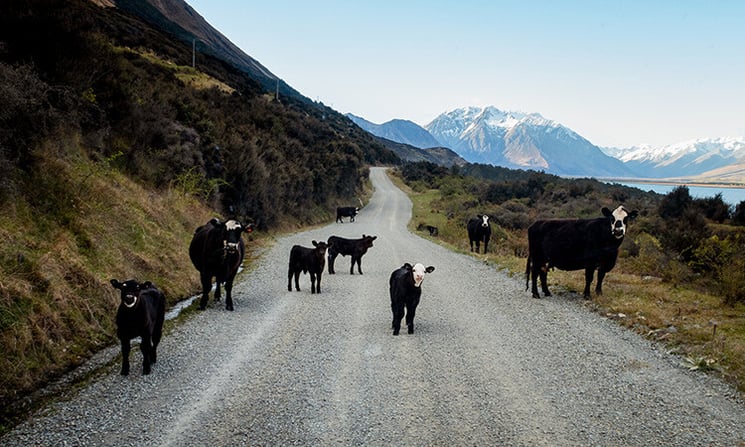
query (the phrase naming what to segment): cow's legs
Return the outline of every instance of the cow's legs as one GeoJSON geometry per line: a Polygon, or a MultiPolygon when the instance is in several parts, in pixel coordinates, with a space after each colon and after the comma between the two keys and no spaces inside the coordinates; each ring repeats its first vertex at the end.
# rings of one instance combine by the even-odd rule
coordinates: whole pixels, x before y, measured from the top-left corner
{"type": "Polygon", "coordinates": [[[316,286],[317,279],[317,275],[312,272],[310,272],[311,288],[311,293],[314,294],[318,291],[319,294],[320,292],[320,277],[318,277],[318,286],[316,286]]]}
{"type": "Polygon", "coordinates": [[[226,297],[226,310],[230,311],[234,311],[232,296],[232,279],[228,279],[225,283],[224,285],[226,297]]]}
{"type": "Polygon", "coordinates": [[[152,337],[151,358],[151,363],[157,363],[157,347],[161,339],[162,335],[162,321],[160,324],[156,323],[152,337]]]}
{"type": "Polygon", "coordinates": [[[152,360],[150,355],[152,347],[151,343],[151,339],[149,335],[146,335],[141,337],[140,349],[143,357],[142,368],[142,374],[145,375],[150,374],[151,370],[151,364],[152,360]]]}
{"type": "Polygon", "coordinates": [[[485,239],[484,242],[484,248],[483,253],[486,254],[487,252],[488,243],[488,239],[485,239]]]}
{"type": "Polygon", "coordinates": [[[350,267],[350,274],[354,274],[354,267],[357,263],[359,275],[360,274],[362,274],[361,265],[361,257],[356,259],[353,255],[350,267]]]}
{"type": "MultiPolygon", "coordinates": [[[[583,295],[585,299],[590,299],[591,295],[590,294],[590,287],[593,280],[594,273],[595,267],[589,267],[585,269],[585,286],[584,290],[583,295]]],[[[598,276],[601,277],[601,275],[599,272],[598,276]]],[[[600,282],[597,283],[600,284],[600,282]]]]}
{"type": "Polygon", "coordinates": [[[406,322],[408,330],[408,334],[413,334],[414,332],[414,325],[413,321],[415,316],[416,308],[417,304],[412,304],[414,305],[407,306],[406,313],[406,322]]]}
{"type": "Polygon", "coordinates": [[[328,273],[331,274],[335,274],[334,265],[335,260],[338,255],[338,253],[332,253],[329,249],[328,258],[328,273]]]}
{"type": "Polygon", "coordinates": [[[598,271],[597,281],[596,288],[596,292],[597,296],[602,295],[602,284],[606,271],[601,268],[598,271]]]}
{"type": "Polygon", "coordinates": [[[125,376],[129,374],[130,367],[129,360],[130,348],[131,350],[130,344],[130,340],[121,339],[122,363],[121,373],[120,374],[125,376]]]}
{"type": "Polygon", "coordinates": [[[199,309],[204,310],[208,302],[208,295],[212,285],[211,281],[211,277],[203,273],[200,277],[201,281],[202,289],[202,296],[200,300],[199,309]]]}
{"type": "Polygon", "coordinates": [[[294,277],[295,287],[296,291],[300,291],[299,284],[300,271],[299,270],[294,273],[294,277]]]}
{"type": "Polygon", "coordinates": [[[399,335],[400,330],[401,322],[404,316],[404,307],[403,303],[401,304],[396,304],[392,303],[392,307],[393,319],[392,323],[393,335],[395,336],[399,335]]]}
{"type": "Polygon", "coordinates": [[[216,278],[215,284],[214,301],[216,302],[220,302],[221,300],[221,285],[222,281],[219,280],[221,279],[216,278]]]}

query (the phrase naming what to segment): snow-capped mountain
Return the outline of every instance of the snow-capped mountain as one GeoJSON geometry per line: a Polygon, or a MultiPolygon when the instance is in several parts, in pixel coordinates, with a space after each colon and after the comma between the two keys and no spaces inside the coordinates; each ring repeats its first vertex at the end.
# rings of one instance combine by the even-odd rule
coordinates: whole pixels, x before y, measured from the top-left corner
{"type": "Polygon", "coordinates": [[[424,128],[444,145],[452,149],[468,161],[515,168],[540,170],[559,175],[577,176],[622,177],[635,176],[620,160],[607,155],[599,148],[567,127],[534,113],[503,111],[490,106],[482,108],[476,107],[460,108],[440,115],[424,128]]]}
{"type": "Polygon", "coordinates": [[[410,145],[422,149],[438,147],[443,145],[422,127],[411,121],[399,119],[395,119],[382,124],[376,124],[350,113],[345,115],[361,128],[374,135],[393,141],[410,145]]]}
{"type": "Polygon", "coordinates": [[[603,148],[604,152],[621,160],[641,177],[661,178],[698,176],[711,171],[720,170],[728,166],[745,163],[745,137],[727,138],[698,139],[656,148],[647,145],[629,148],[603,148]]]}

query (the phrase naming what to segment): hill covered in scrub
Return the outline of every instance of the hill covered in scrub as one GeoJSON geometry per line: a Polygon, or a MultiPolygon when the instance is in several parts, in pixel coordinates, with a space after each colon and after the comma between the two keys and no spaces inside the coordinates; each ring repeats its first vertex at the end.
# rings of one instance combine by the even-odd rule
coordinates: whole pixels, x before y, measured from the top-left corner
{"type": "Polygon", "coordinates": [[[118,299],[108,283],[109,278],[151,280],[164,290],[170,304],[199,290],[198,276],[188,260],[187,247],[193,230],[212,216],[236,215],[254,222],[261,234],[329,220],[336,205],[358,202],[365,189],[370,164],[399,163],[395,155],[341,115],[323,105],[298,97],[276,97],[244,72],[219,59],[201,54],[197,68],[191,66],[191,47],[118,8],[103,7],[87,0],[8,0],[0,4],[0,278],[0,408],[7,409],[32,390],[81,362],[114,341],[113,317],[118,299]]]}

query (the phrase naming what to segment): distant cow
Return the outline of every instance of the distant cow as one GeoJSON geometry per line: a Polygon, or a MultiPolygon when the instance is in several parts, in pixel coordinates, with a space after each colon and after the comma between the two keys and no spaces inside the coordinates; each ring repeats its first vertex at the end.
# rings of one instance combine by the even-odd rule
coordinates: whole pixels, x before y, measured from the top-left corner
{"type": "Polygon", "coordinates": [[[529,252],[526,268],[526,290],[532,274],[532,297],[539,298],[536,278],[540,277],[542,290],[545,296],[551,296],[547,286],[547,271],[553,267],[563,270],[585,270],[585,281],[584,298],[590,299],[590,288],[595,269],[599,270],[595,294],[602,295],[602,282],[606,273],[615,266],[619,248],[625,235],[628,221],[638,215],[637,211],[629,212],[621,205],[612,212],[607,208],[602,208],[603,217],[592,219],[567,219],[537,220],[528,229],[529,252]]]}
{"type": "Polygon", "coordinates": [[[157,347],[161,339],[166,307],[164,294],[149,281],[141,284],[132,279],[122,282],[112,278],[110,282],[113,287],[121,291],[121,301],[116,315],[117,335],[121,342],[122,362],[121,375],[128,375],[130,368],[129,360],[130,348],[130,340],[137,337],[141,338],[140,348],[143,356],[142,374],[150,374],[152,365],[157,361],[157,347]]]}
{"type": "Polygon", "coordinates": [[[361,259],[368,249],[373,246],[373,242],[378,236],[368,236],[363,234],[361,239],[348,239],[336,236],[332,236],[328,238],[328,270],[329,274],[335,274],[334,267],[335,258],[340,254],[343,256],[351,255],[350,275],[353,274],[355,263],[357,264],[359,274],[362,274],[361,265],[361,259]]]}
{"type": "Polygon", "coordinates": [[[425,231],[425,230],[429,232],[429,235],[434,237],[438,236],[439,231],[437,227],[435,226],[429,225],[422,223],[417,226],[417,230],[420,231],[425,231]]]}
{"type": "Polygon", "coordinates": [[[294,274],[296,292],[300,291],[299,284],[299,276],[301,271],[304,273],[310,273],[311,283],[311,294],[321,293],[321,279],[325,264],[325,259],[326,251],[330,244],[313,240],[312,243],[315,248],[309,248],[298,245],[293,246],[290,253],[288,276],[288,291],[292,291],[292,279],[294,274]]]}
{"type": "Polygon", "coordinates": [[[359,207],[337,207],[337,212],[336,223],[343,223],[343,217],[350,217],[350,222],[355,222],[355,217],[359,211],[359,207]]]}
{"type": "Polygon", "coordinates": [[[399,335],[401,321],[406,313],[406,322],[409,334],[414,333],[414,325],[413,321],[415,316],[416,308],[419,303],[421,295],[421,286],[425,273],[430,273],[435,270],[435,267],[431,266],[425,268],[422,263],[418,263],[413,266],[406,262],[402,267],[392,272],[389,282],[393,319],[392,323],[393,335],[399,335]]]}
{"type": "Polygon", "coordinates": [[[231,292],[234,279],[244,259],[244,243],[241,236],[243,232],[253,232],[253,224],[244,225],[235,219],[230,219],[225,222],[220,222],[217,218],[213,218],[206,224],[196,229],[189,248],[189,253],[192,263],[200,273],[202,292],[199,309],[205,310],[208,300],[208,295],[212,285],[212,278],[215,277],[215,287],[214,300],[219,303],[221,294],[220,286],[223,282],[226,294],[226,309],[230,311],[234,310],[231,292]]]}
{"type": "Polygon", "coordinates": [[[480,243],[483,242],[484,248],[483,254],[487,252],[488,243],[491,235],[491,228],[489,222],[489,215],[478,215],[470,219],[467,224],[467,229],[471,252],[474,251],[474,241],[477,249],[474,252],[479,253],[480,243]]]}

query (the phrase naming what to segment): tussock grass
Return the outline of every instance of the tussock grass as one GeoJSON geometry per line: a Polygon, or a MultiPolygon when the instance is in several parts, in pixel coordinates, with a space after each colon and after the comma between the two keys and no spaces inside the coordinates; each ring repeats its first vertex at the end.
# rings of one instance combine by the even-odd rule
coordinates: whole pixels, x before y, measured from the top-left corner
{"type": "MultiPolygon", "coordinates": [[[[634,274],[631,259],[620,257],[614,270],[605,276],[602,297],[594,296],[587,302],[582,297],[584,286],[584,271],[569,272],[554,270],[549,274],[549,287],[555,296],[565,296],[628,328],[653,341],[664,345],[668,350],[681,356],[681,364],[692,369],[717,374],[732,384],[741,392],[745,392],[745,306],[741,303],[733,305],[724,304],[723,298],[700,292],[693,284],[671,284],[656,278],[634,274]]],[[[425,231],[418,231],[419,234],[455,251],[470,253],[465,223],[448,217],[439,211],[437,203],[441,195],[437,190],[416,191],[394,178],[397,183],[410,197],[414,205],[410,228],[413,232],[421,224],[436,225],[440,236],[432,237],[425,231]]],[[[524,283],[527,251],[527,234],[523,231],[509,231],[492,224],[492,237],[488,254],[472,254],[480,259],[497,264],[499,269],[506,269],[524,283]]],[[[526,290],[525,299],[530,299],[530,292],[526,290]]]]}

